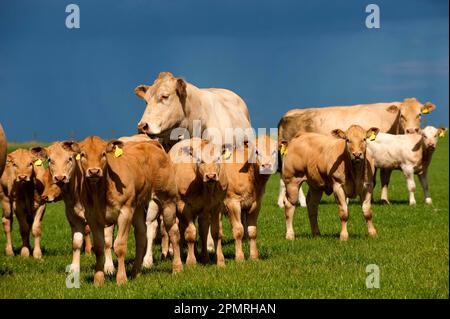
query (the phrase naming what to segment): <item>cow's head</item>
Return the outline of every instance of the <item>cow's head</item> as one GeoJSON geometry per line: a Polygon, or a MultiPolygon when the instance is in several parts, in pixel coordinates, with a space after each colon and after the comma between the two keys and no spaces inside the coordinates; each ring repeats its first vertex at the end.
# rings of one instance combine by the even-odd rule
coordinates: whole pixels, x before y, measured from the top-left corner
{"type": "Polygon", "coordinates": [[[256,147],[254,151],[256,156],[255,161],[259,168],[260,174],[270,174],[274,173],[277,169],[278,155],[278,148],[277,141],[273,139],[266,135],[261,135],[256,140],[256,147]]]}
{"type": "Polygon", "coordinates": [[[366,139],[375,139],[377,134],[379,133],[379,128],[371,128],[368,130],[363,129],[360,125],[351,125],[346,132],[339,129],[334,129],[331,133],[334,137],[346,140],[346,150],[349,155],[351,160],[355,162],[359,162],[365,159],[366,147],[366,139]]]}
{"type": "Polygon", "coordinates": [[[428,126],[421,130],[422,137],[422,141],[424,146],[427,150],[433,150],[436,148],[439,136],[440,137],[444,137],[447,130],[447,129],[442,127],[440,128],[436,128],[432,126],[428,126]]]}
{"type": "Polygon", "coordinates": [[[435,109],[436,107],[433,103],[429,102],[422,104],[415,98],[407,98],[399,105],[392,105],[386,109],[390,112],[396,113],[400,110],[400,133],[412,134],[416,133],[420,133],[421,118],[423,114],[427,114],[435,109]]]}
{"type": "Polygon", "coordinates": [[[187,94],[186,89],[187,84],[183,79],[174,77],[170,72],[161,72],[158,77],[151,86],[144,85],[140,85],[135,88],[135,94],[141,98],[146,102],[146,108],[142,117],[138,125],[138,131],[151,136],[154,135],[158,136],[166,133],[173,128],[177,127],[185,117],[185,106],[187,94]]]}
{"type": "Polygon", "coordinates": [[[19,149],[7,155],[7,165],[11,165],[14,179],[15,182],[22,183],[31,181],[34,175],[34,163],[38,158],[35,157],[30,150],[19,149]]]}
{"type": "Polygon", "coordinates": [[[73,141],[65,141],[63,142],[57,142],[46,148],[36,147],[31,150],[36,157],[47,160],[50,173],[51,174],[53,183],[62,185],[66,183],[69,183],[74,173],[76,165],[76,157],[80,150],[77,143],[73,141]]]}
{"type": "Polygon", "coordinates": [[[107,165],[107,160],[106,156],[107,148],[108,143],[100,138],[96,136],[91,136],[79,143],[80,153],[80,161],[82,172],[89,182],[96,182],[100,180],[104,175],[107,165]]]}
{"type": "Polygon", "coordinates": [[[193,138],[190,146],[184,148],[184,152],[189,154],[195,162],[197,175],[203,182],[212,185],[219,181],[222,168],[222,159],[225,149],[220,145],[216,145],[209,141],[193,138]]]}

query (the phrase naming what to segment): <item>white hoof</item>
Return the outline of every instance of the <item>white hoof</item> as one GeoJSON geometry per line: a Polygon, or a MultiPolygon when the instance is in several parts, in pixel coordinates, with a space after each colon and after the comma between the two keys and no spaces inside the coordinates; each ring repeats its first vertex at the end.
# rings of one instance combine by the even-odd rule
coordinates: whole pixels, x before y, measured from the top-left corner
{"type": "Polygon", "coordinates": [[[279,204],[277,205],[281,208],[284,208],[284,203],[283,199],[279,199],[277,204],[279,204]]]}
{"type": "Polygon", "coordinates": [[[114,265],[112,262],[105,262],[104,267],[104,273],[108,275],[110,275],[114,274],[115,270],[114,265]]]}
{"type": "Polygon", "coordinates": [[[425,203],[429,205],[433,204],[432,203],[432,199],[429,197],[425,199],[425,203]]]}
{"type": "Polygon", "coordinates": [[[153,264],[153,259],[154,258],[150,257],[145,256],[143,262],[143,268],[147,269],[152,268],[153,264]]]}

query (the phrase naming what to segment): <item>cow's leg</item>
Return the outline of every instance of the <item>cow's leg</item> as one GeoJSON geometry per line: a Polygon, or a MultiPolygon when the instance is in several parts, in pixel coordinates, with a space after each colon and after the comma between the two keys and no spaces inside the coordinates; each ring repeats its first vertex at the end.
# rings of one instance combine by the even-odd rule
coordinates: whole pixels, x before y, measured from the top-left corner
{"type": "Polygon", "coordinates": [[[221,239],[222,241],[222,230],[221,217],[222,207],[216,207],[218,208],[212,210],[211,215],[211,233],[214,240],[214,246],[216,254],[216,260],[217,266],[225,266],[225,262],[224,257],[222,250],[221,239]]]}
{"type": "Polygon", "coordinates": [[[86,255],[90,255],[92,250],[92,244],[90,236],[90,231],[91,233],[89,226],[86,224],[84,228],[84,250],[86,255]]]}
{"type": "Polygon", "coordinates": [[[116,239],[114,243],[114,251],[117,257],[118,262],[118,266],[117,270],[116,279],[117,284],[124,284],[127,280],[125,264],[125,259],[127,251],[127,247],[129,231],[131,226],[132,219],[134,212],[134,208],[127,206],[123,206],[120,211],[117,224],[118,226],[117,235],[116,239]]]}
{"type": "Polygon", "coordinates": [[[392,171],[387,169],[380,169],[381,190],[381,203],[384,204],[389,204],[388,193],[388,188],[391,175],[392,171]]]}
{"type": "Polygon", "coordinates": [[[142,268],[143,259],[146,252],[147,240],[146,232],[145,211],[142,207],[135,211],[133,218],[133,222],[135,238],[136,245],[135,260],[133,264],[132,273],[132,278],[139,276],[141,272],[142,268]]]}
{"type": "Polygon", "coordinates": [[[79,217],[75,212],[72,206],[68,203],[66,203],[66,207],[65,214],[71,228],[72,234],[72,262],[70,266],[70,272],[80,272],[80,255],[83,244],[83,234],[85,234],[86,229],[87,225],[85,220],[79,217]]]}
{"type": "Polygon", "coordinates": [[[12,206],[8,198],[5,196],[2,201],[1,204],[3,212],[2,217],[2,222],[6,238],[5,253],[8,256],[14,256],[11,233],[13,220],[12,206]]]}
{"type": "Polygon", "coordinates": [[[214,252],[214,241],[211,233],[211,229],[209,227],[207,237],[207,248],[208,252],[214,252]]]}
{"type": "Polygon", "coordinates": [[[196,228],[194,222],[194,214],[190,206],[186,205],[184,209],[182,215],[183,213],[184,223],[185,227],[183,227],[184,238],[187,244],[188,250],[187,249],[186,265],[190,266],[191,265],[196,265],[195,247],[196,235],[197,237],[196,228]]]}
{"type": "Polygon", "coordinates": [[[362,204],[362,208],[365,220],[366,220],[368,228],[368,233],[370,237],[374,237],[378,234],[373,224],[372,219],[372,214],[371,203],[373,192],[373,186],[371,185],[365,185],[362,194],[360,195],[360,199],[362,204]]]}
{"type": "Polygon", "coordinates": [[[314,189],[310,187],[306,198],[308,210],[308,214],[312,233],[313,236],[319,236],[320,234],[317,217],[318,217],[318,208],[323,192],[322,190],[314,189]]]}
{"type": "Polygon", "coordinates": [[[199,233],[202,247],[201,252],[202,263],[205,264],[209,263],[209,255],[207,247],[208,237],[210,233],[210,213],[208,212],[204,212],[204,213],[200,215],[198,220],[199,228],[199,233]]]}
{"type": "Polygon", "coordinates": [[[426,204],[432,204],[432,200],[430,195],[428,181],[426,172],[422,173],[424,174],[419,175],[419,179],[423,189],[425,201],[426,204]]]}
{"type": "Polygon", "coordinates": [[[87,214],[89,226],[92,232],[93,236],[93,250],[96,257],[95,271],[94,278],[94,285],[102,285],[104,282],[104,271],[105,253],[104,249],[105,247],[105,243],[104,230],[105,226],[100,223],[96,220],[94,216],[87,214]]]}
{"type": "Polygon", "coordinates": [[[113,261],[112,252],[113,243],[114,225],[109,226],[104,228],[105,248],[105,257],[104,270],[105,274],[110,275],[114,273],[115,269],[113,261]]]}
{"type": "MultiPolygon", "coordinates": [[[[161,243],[161,250],[162,250],[161,254],[161,258],[162,260],[166,260],[169,256],[169,255],[173,255],[173,249],[171,244],[170,241],[169,235],[166,229],[164,222],[163,216],[161,214],[160,216],[160,223],[161,243]]],[[[181,230],[180,232],[180,239],[181,237],[181,230]]]]}
{"type": "Polygon", "coordinates": [[[259,214],[261,206],[261,204],[259,201],[255,201],[249,211],[247,215],[248,227],[249,240],[250,252],[250,258],[254,260],[258,259],[259,255],[256,243],[257,233],[257,221],[259,214]]]}
{"type": "Polygon", "coordinates": [[[409,205],[414,205],[416,204],[415,195],[414,195],[416,188],[414,178],[414,171],[413,167],[409,166],[402,166],[402,171],[406,179],[407,186],[409,193],[409,205]]]}
{"type": "Polygon", "coordinates": [[[341,225],[340,240],[344,241],[349,239],[348,238],[347,223],[349,214],[348,211],[348,207],[346,201],[346,195],[344,190],[341,184],[334,184],[333,187],[334,196],[339,209],[339,216],[341,221],[341,225]]]}
{"type": "Polygon", "coordinates": [[[155,201],[151,200],[148,206],[146,216],[146,222],[147,230],[146,228],[147,246],[145,256],[143,260],[143,268],[151,268],[153,264],[153,243],[156,237],[158,228],[158,217],[159,207],[155,201]]]}
{"type": "Polygon", "coordinates": [[[286,189],[285,184],[282,178],[280,176],[280,186],[278,198],[278,205],[280,208],[284,208],[284,199],[286,195],[286,189]]]}
{"type": "Polygon", "coordinates": [[[41,223],[43,216],[45,212],[46,206],[47,205],[43,204],[38,207],[35,214],[32,226],[32,234],[34,238],[34,243],[33,256],[35,259],[39,259],[42,257],[41,244],[41,223]]]}
{"type": "Polygon", "coordinates": [[[226,205],[228,210],[228,214],[230,221],[232,229],[233,237],[235,241],[235,261],[241,261],[245,259],[242,247],[242,241],[244,233],[244,228],[241,221],[241,207],[239,202],[235,201],[226,201],[226,205]]]}
{"type": "Polygon", "coordinates": [[[302,189],[302,186],[300,186],[299,189],[299,203],[301,207],[307,207],[306,198],[302,189]]]}
{"type": "Polygon", "coordinates": [[[286,195],[284,201],[285,212],[286,222],[286,240],[295,240],[295,233],[293,227],[293,221],[295,209],[295,206],[298,200],[299,186],[301,183],[301,179],[295,177],[290,179],[286,184],[286,195]]]}
{"type": "Polygon", "coordinates": [[[172,269],[173,273],[176,273],[182,271],[182,265],[181,258],[179,240],[180,242],[180,233],[177,221],[176,212],[176,204],[173,202],[168,202],[163,206],[162,211],[165,228],[169,235],[170,241],[172,245],[173,251],[172,269]]]}
{"type": "Polygon", "coordinates": [[[22,240],[21,256],[24,257],[28,257],[30,254],[30,242],[29,238],[30,232],[30,226],[27,219],[27,214],[22,208],[20,209],[15,210],[16,214],[19,224],[20,232],[22,240]]]}

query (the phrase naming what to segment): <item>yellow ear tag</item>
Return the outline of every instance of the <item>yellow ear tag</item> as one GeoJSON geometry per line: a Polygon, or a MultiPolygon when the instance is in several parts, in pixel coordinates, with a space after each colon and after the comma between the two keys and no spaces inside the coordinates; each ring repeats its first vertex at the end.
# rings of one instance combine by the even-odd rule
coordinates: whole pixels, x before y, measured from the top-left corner
{"type": "Polygon", "coordinates": [[[370,141],[374,141],[376,138],[376,134],[372,132],[372,133],[369,138],[370,141]]]}
{"type": "Polygon", "coordinates": [[[75,158],[75,159],[79,161],[81,158],[81,157],[80,153],[78,153],[75,158]]]}
{"type": "Polygon", "coordinates": [[[285,144],[282,144],[280,151],[281,155],[283,156],[287,155],[287,148],[285,144]]]}
{"type": "Polygon", "coordinates": [[[224,154],[224,159],[227,160],[231,157],[232,154],[227,148],[224,154]]]}
{"type": "Polygon", "coordinates": [[[117,145],[116,145],[114,153],[114,155],[117,159],[119,157],[123,154],[123,150],[117,145]]]}
{"type": "Polygon", "coordinates": [[[439,134],[439,137],[442,138],[445,136],[445,132],[443,131],[442,130],[439,134]]]}
{"type": "Polygon", "coordinates": [[[35,161],[34,164],[36,166],[42,166],[43,164],[42,160],[40,159],[39,159],[35,161]]]}
{"type": "Polygon", "coordinates": [[[429,113],[429,109],[428,108],[424,108],[423,110],[422,108],[422,114],[428,114],[429,113]]]}

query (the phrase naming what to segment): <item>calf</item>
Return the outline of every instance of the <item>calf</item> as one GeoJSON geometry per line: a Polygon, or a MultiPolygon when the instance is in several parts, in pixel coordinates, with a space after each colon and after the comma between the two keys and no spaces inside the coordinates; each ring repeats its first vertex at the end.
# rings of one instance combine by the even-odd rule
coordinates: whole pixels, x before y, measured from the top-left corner
{"type": "Polygon", "coordinates": [[[207,248],[207,244],[208,230],[210,225],[215,248],[217,265],[224,266],[224,257],[222,252],[221,243],[222,233],[220,220],[223,207],[223,201],[225,197],[228,183],[222,161],[222,150],[211,142],[195,138],[179,141],[169,152],[170,157],[174,163],[176,175],[176,182],[179,194],[179,199],[177,205],[181,229],[188,246],[188,253],[186,261],[186,265],[191,265],[196,264],[195,250],[196,232],[196,228],[194,222],[198,217],[200,232],[200,237],[202,244],[202,262],[207,263],[209,259],[207,248]]]}
{"type": "MultiPolygon", "coordinates": [[[[431,126],[427,126],[422,130],[420,134],[396,135],[386,134],[380,133],[375,140],[368,142],[368,147],[371,152],[375,162],[375,167],[390,171],[394,169],[401,169],[406,178],[407,186],[409,193],[409,205],[415,205],[416,203],[414,194],[415,190],[414,174],[417,174],[421,183],[424,192],[425,202],[432,205],[432,200],[429,191],[427,175],[432,156],[437,144],[438,137],[443,137],[446,131],[446,128],[436,128],[431,126]]],[[[381,174],[381,182],[382,186],[381,199],[383,203],[389,203],[388,196],[388,187],[389,179],[383,174],[381,174]]]]}
{"type": "Polygon", "coordinates": [[[13,216],[14,212],[19,222],[20,233],[22,238],[21,256],[28,257],[30,253],[30,244],[29,237],[31,231],[34,238],[35,246],[33,252],[33,257],[39,259],[42,255],[40,244],[41,234],[41,223],[46,207],[45,202],[41,201],[40,196],[44,190],[45,186],[48,181],[48,172],[30,150],[19,149],[7,155],[6,167],[0,181],[0,199],[3,211],[2,221],[6,237],[6,244],[5,251],[7,255],[14,255],[11,237],[11,232],[13,216]]]}
{"type": "Polygon", "coordinates": [[[340,234],[340,240],[348,240],[347,223],[349,213],[346,201],[346,197],[353,198],[359,195],[362,205],[363,213],[368,225],[369,236],[376,236],[376,231],[372,222],[371,198],[373,190],[373,180],[374,164],[369,152],[366,152],[366,139],[375,137],[378,132],[377,127],[366,130],[359,126],[352,124],[345,133],[339,129],[332,130],[332,134],[335,138],[329,136],[313,133],[301,133],[294,138],[288,146],[282,169],[282,178],[286,185],[285,211],[286,219],[286,239],[291,240],[295,238],[293,227],[293,217],[298,196],[298,188],[305,181],[309,184],[309,189],[306,200],[310,223],[313,236],[321,234],[317,222],[318,206],[324,191],[327,195],[334,194],[339,210],[342,227],[340,234]]]}
{"type": "Polygon", "coordinates": [[[94,237],[94,249],[96,260],[94,280],[94,284],[102,284],[104,280],[103,266],[104,262],[104,226],[118,224],[118,233],[114,245],[114,250],[118,259],[118,267],[116,279],[118,284],[126,282],[125,262],[128,234],[131,224],[134,225],[136,241],[136,255],[131,276],[136,276],[140,273],[146,245],[145,209],[151,199],[157,204],[163,215],[165,225],[170,237],[174,252],[173,265],[173,272],[178,272],[182,270],[179,246],[179,232],[176,220],[176,209],[177,191],[172,163],[160,144],[154,141],[125,143],[119,140],[107,142],[94,135],[79,143],[81,173],[80,198],[85,210],[85,215],[94,237]]]}
{"type": "Polygon", "coordinates": [[[258,252],[256,244],[257,228],[257,220],[261,206],[266,184],[271,174],[277,170],[277,142],[269,137],[264,135],[256,140],[256,148],[252,147],[245,147],[234,150],[231,161],[226,161],[224,166],[228,181],[228,190],[224,201],[230,220],[235,241],[235,259],[238,261],[244,260],[244,254],[242,248],[242,240],[244,233],[244,228],[241,219],[241,214],[245,214],[250,245],[250,259],[258,259],[258,252]]]}
{"type": "MultiPolygon", "coordinates": [[[[46,189],[42,194],[42,199],[48,202],[57,201],[59,192],[65,204],[65,213],[71,229],[72,235],[72,262],[70,267],[70,271],[75,272],[80,272],[80,255],[83,244],[84,237],[85,252],[90,255],[92,247],[90,237],[90,231],[85,218],[84,209],[80,201],[79,194],[79,190],[81,179],[81,172],[79,163],[76,159],[79,150],[75,146],[75,142],[71,141],[55,142],[55,143],[46,148],[33,148],[32,151],[37,157],[43,160],[47,160],[52,183],[55,187],[46,189]]],[[[108,274],[114,270],[108,269],[108,274]]]]}

